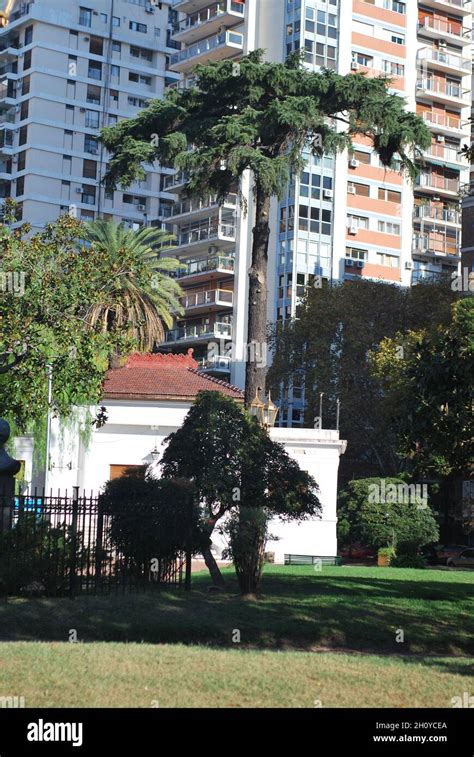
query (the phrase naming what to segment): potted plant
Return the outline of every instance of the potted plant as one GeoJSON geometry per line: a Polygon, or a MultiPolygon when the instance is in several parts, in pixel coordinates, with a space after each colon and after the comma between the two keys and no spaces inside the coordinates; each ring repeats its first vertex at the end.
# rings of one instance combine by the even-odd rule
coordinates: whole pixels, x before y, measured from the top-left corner
{"type": "Polygon", "coordinates": [[[396,551],[394,547],[390,546],[391,547],[386,547],[378,549],[378,567],[387,567],[390,565],[391,561],[396,555],[396,551]]]}

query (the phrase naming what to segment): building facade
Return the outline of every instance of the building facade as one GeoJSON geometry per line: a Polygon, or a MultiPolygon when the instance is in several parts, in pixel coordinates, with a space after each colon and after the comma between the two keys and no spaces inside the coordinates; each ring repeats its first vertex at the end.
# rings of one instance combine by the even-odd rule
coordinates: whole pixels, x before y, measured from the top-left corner
{"type": "Polygon", "coordinates": [[[6,0],[3,5],[4,12],[3,25],[0,29],[0,63],[2,78],[0,85],[0,145],[1,159],[0,190],[1,198],[12,197],[18,204],[18,221],[30,222],[35,231],[67,211],[86,221],[99,217],[124,222],[133,228],[158,215],[161,192],[160,170],[150,167],[145,180],[137,183],[125,192],[107,192],[101,184],[106,168],[106,156],[98,140],[99,129],[134,115],[145,106],[148,99],[162,96],[165,88],[177,76],[166,72],[167,59],[175,44],[170,40],[169,29],[173,14],[169,3],[140,0],[68,0],[36,0],[28,2],[6,0]]]}
{"type": "MultiPolygon", "coordinates": [[[[368,76],[388,75],[392,92],[406,98],[407,106],[424,118],[433,135],[431,148],[419,160],[421,172],[415,187],[397,171],[384,168],[364,137],[356,138],[353,153],[319,159],[308,155],[307,167],[292,182],[282,202],[273,204],[269,281],[269,321],[291,319],[306,288],[323,282],[364,278],[407,286],[459,270],[461,241],[460,197],[470,172],[459,151],[470,135],[471,85],[471,2],[460,0],[428,0],[416,3],[387,0],[229,0],[211,3],[206,0],[175,0],[173,7],[179,13],[172,36],[182,47],[170,57],[170,69],[180,74],[183,85],[191,85],[193,65],[207,60],[236,59],[256,48],[265,48],[267,59],[281,61],[293,50],[304,50],[305,65],[311,70],[329,68],[343,74],[362,71],[368,76]]],[[[168,212],[179,241],[178,254],[184,262],[180,280],[186,290],[185,314],[169,337],[171,349],[184,342],[196,346],[199,357],[241,386],[244,378],[247,274],[251,244],[252,216],[242,218],[234,194],[222,208],[210,205],[211,199],[180,202],[179,192],[186,177],[168,180],[177,200],[168,212]]],[[[303,422],[303,390],[296,383],[285,392],[279,423],[297,425],[303,422]]]]}

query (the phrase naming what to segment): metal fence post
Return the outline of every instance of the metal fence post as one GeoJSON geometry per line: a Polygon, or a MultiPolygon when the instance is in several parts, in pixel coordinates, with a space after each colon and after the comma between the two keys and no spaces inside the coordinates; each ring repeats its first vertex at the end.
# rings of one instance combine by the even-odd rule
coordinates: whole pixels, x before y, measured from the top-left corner
{"type": "Polygon", "coordinates": [[[69,597],[73,600],[76,594],[77,578],[77,527],[79,503],[79,486],[73,487],[72,508],[71,539],[70,571],[69,580],[69,597]]]}

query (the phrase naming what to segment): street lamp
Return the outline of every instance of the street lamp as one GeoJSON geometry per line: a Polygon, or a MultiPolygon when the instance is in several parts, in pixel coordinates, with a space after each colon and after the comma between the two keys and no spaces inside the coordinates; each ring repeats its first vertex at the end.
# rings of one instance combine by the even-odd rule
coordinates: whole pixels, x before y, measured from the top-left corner
{"type": "Polygon", "coordinates": [[[268,395],[268,399],[264,402],[259,398],[259,390],[257,389],[254,399],[250,405],[249,410],[250,414],[256,417],[259,423],[265,428],[274,427],[279,410],[279,409],[272,401],[270,391],[268,395]]]}

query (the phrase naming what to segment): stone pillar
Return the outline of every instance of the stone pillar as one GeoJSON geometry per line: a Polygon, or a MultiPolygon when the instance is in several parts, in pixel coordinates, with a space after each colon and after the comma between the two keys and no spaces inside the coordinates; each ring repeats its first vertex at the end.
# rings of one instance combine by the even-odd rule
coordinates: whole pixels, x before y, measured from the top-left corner
{"type": "Polygon", "coordinates": [[[21,463],[11,458],[4,448],[5,443],[7,442],[10,436],[10,425],[4,420],[0,418],[0,533],[7,530],[11,527],[14,504],[15,484],[15,475],[20,471],[21,463]]]}

